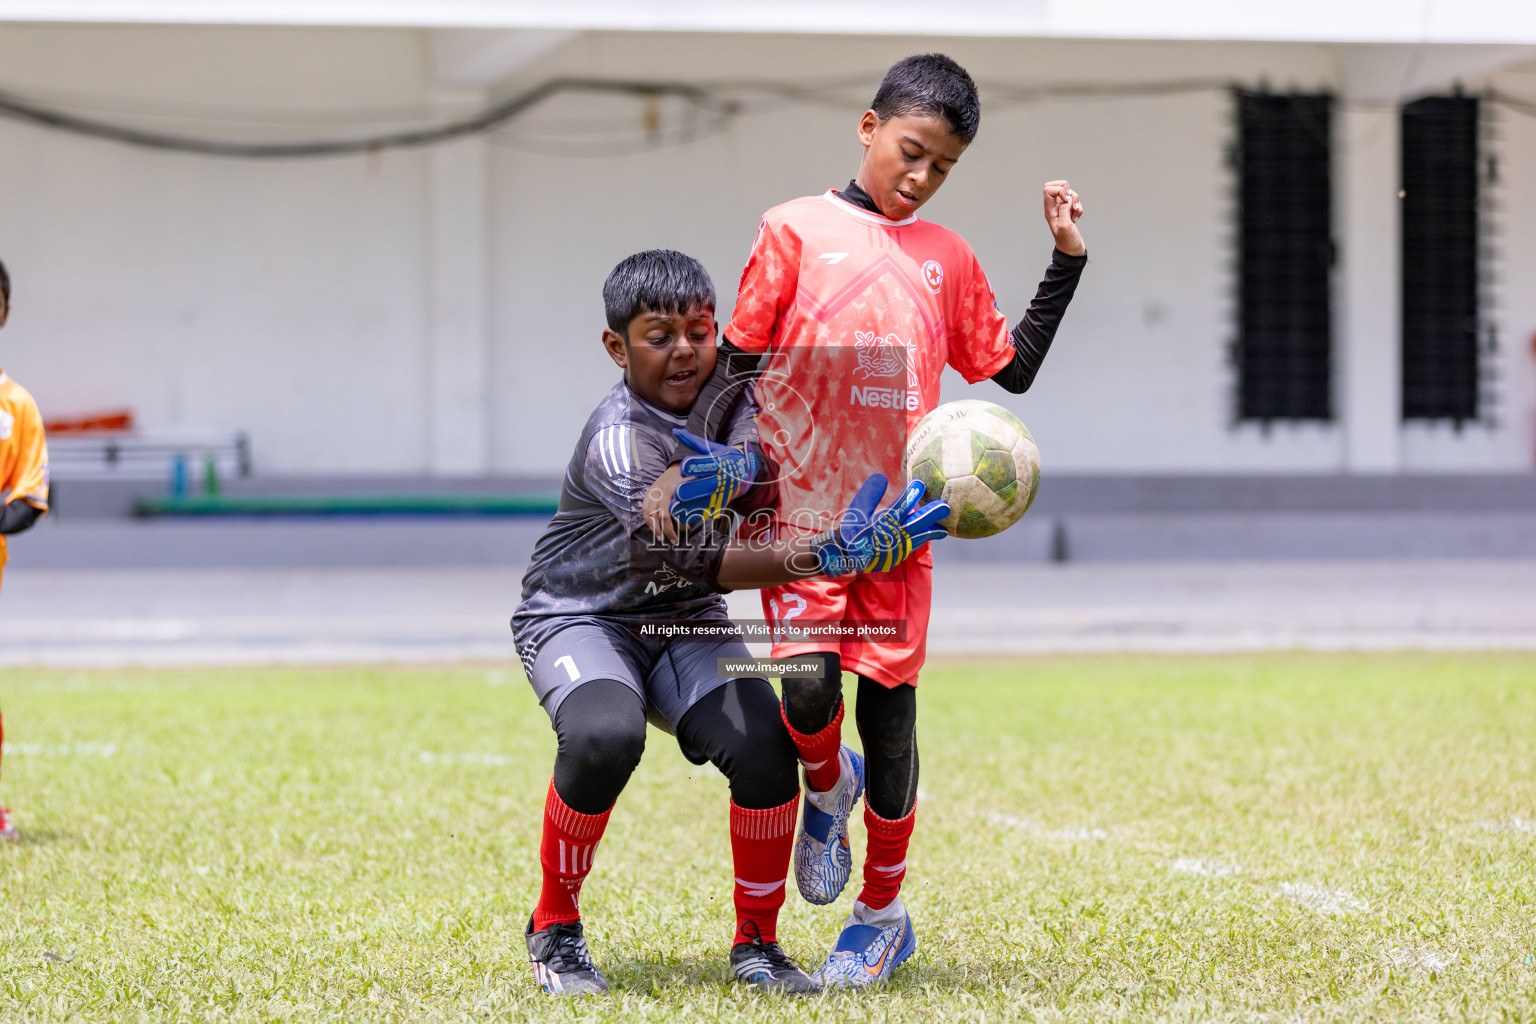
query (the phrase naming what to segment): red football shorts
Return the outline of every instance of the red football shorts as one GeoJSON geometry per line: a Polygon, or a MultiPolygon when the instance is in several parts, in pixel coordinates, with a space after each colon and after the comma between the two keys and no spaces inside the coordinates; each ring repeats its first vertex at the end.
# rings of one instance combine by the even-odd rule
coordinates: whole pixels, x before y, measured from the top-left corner
{"type": "Polygon", "coordinates": [[[844,670],[866,676],[887,687],[915,683],[924,663],[932,593],[932,556],[926,547],[892,571],[836,578],[813,577],[761,590],[765,617],[777,628],[792,636],[798,623],[814,632],[839,623],[837,634],[807,640],[775,643],[771,655],[778,658],[817,653],[838,653],[844,670]],[[889,636],[894,629],[901,639],[864,639],[889,636]]]}

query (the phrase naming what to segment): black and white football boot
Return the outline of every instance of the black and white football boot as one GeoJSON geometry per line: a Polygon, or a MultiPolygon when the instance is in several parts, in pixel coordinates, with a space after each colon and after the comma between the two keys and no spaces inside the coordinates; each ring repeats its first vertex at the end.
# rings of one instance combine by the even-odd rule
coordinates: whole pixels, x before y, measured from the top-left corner
{"type": "Polygon", "coordinates": [[[819,991],[819,987],[782,949],[777,942],[764,942],[760,936],[752,941],[738,943],[732,948],[729,959],[733,970],[738,979],[763,991],[785,994],[804,994],[819,991]]]}
{"type": "Polygon", "coordinates": [[[525,933],[529,957],[538,984],[551,995],[575,996],[600,994],[608,991],[608,984],[592,960],[585,940],[581,922],[555,923],[535,933],[531,917],[525,933]]]}

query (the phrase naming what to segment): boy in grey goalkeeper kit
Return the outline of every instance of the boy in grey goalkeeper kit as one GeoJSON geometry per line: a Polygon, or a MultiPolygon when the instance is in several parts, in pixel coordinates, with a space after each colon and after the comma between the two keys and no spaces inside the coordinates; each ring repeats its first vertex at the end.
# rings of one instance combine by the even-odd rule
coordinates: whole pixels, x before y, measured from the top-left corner
{"type": "Polygon", "coordinates": [[[668,465],[678,438],[700,454],[688,470],[710,475],[716,489],[693,499],[701,520],[726,509],[740,517],[773,504],[772,468],[757,445],[756,404],[744,401],[728,418],[719,438],[698,438],[681,429],[715,361],[714,289],[702,265],[680,253],[654,249],[620,262],[606,281],[604,349],[625,374],[591,414],[568,467],[558,511],[535,549],[512,626],[527,675],[558,736],[558,748],[544,812],[541,894],[526,931],[536,981],[553,994],[588,994],[608,988],[586,945],[577,899],[614,803],[642,756],[647,718],[673,732],[689,760],[714,763],[729,780],[736,925],[729,962],[738,978],[761,989],[808,992],[814,984],[777,944],[775,930],[784,895],[798,802],[797,754],[778,712],[778,699],[765,678],[721,678],[719,660],[751,658],[726,616],[722,592],[900,560],[943,531],[934,525],[949,509],[938,501],[920,507],[921,483],[876,512],[886,481],[873,476],[853,499],[845,523],[812,539],[744,541],[717,520],[699,522],[676,542],[658,541],[644,521],[641,504],[651,483],[668,465]],[[693,641],[648,636],[641,627],[659,620],[687,620],[694,630],[717,626],[724,638],[693,641]]]}

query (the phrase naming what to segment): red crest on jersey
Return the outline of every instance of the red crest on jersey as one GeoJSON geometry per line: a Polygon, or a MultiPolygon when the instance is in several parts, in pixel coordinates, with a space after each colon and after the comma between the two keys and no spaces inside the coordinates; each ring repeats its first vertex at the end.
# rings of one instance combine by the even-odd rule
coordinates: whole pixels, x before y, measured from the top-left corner
{"type": "Polygon", "coordinates": [[[930,259],[924,262],[921,269],[924,281],[929,290],[935,294],[939,293],[942,285],[944,273],[942,265],[935,260],[930,259]]]}

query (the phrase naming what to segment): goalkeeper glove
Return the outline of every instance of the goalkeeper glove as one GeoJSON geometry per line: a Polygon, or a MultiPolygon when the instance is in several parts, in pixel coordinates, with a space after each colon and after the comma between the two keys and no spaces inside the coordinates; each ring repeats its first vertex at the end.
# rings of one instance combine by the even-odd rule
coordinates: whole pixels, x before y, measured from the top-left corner
{"type": "Polygon", "coordinates": [[[878,512],[873,511],[889,485],[885,475],[877,473],[870,476],[856,493],[838,526],[813,538],[812,549],[825,576],[837,576],[892,569],[928,542],[946,535],[946,531],[936,524],[950,514],[950,507],[943,501],[934,501],[918,507],[925,493],[925,484],[917,480],[910,482],[897,499],[878,512]]]}
{"type": "Polygon", "coordinates": [[[728,505],[752,486],[760,469],[760,461],[756,453],[747,448],[738,448],[709,441],[682,428],[674,428],[673,433],[680,442],[700,454],[681,461],[680,472],[688,478],[677,486],[669,510],[673,517],[683,523],[700,522],[718,517],[728,505]]]}

